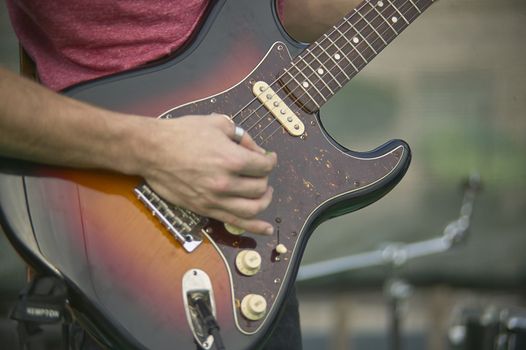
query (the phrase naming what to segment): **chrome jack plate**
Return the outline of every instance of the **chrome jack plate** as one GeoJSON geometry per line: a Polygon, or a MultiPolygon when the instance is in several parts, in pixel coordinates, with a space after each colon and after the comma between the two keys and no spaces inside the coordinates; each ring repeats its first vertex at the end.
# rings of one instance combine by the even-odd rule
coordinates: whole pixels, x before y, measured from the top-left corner
{"type": "Polygon", "coordinates": [[[213,291],[211,281],[209,277],[204,271],[197,269],[191,269],[184,274],[182,282],[182,290],[185,309],[187,320],[197,343],[205,350],[211,349],[214,342],[214,337],[208,333],[199,317],[198,312],[192,300],[198,298],[204,301],[208,306],[214,316],[217,317],[213,291]]]}

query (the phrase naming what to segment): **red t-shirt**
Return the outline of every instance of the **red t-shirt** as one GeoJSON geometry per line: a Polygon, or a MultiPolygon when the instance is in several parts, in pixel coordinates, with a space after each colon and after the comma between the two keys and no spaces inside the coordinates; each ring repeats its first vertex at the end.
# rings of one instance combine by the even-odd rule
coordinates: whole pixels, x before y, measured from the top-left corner
{"type": "Polygon", "coordinates": [[[22,45],[30,56],[35,61],[41,82],[52,89],[57,91],[78,83],[136,67],[169,54],[181,46],[189,37],[199,22],[209,4],[209,0],[77,0],[6,0],[7,6],[13,27],[22,45]]]}

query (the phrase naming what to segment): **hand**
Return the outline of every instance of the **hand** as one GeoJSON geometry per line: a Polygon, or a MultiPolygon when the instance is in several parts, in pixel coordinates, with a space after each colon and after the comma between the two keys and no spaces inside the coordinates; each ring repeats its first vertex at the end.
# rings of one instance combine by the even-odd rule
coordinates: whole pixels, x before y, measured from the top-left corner
{"type": "Polygon", "coordinates": [[[245,132],[239,144],[232,140],[235,126],[226,116],[214,114],[209,116],[186,116],[170,120],[142,118],[147,122],[147,127],[143,129],[148,143],[140,145],[141,168],[137,171],[158,194],[171,203],[257,234],[271,234],[273,230],[271,223],[254,218],[269,206],[272,198],[272,188],[268,186],[268,177],[278,160],[275,153],[267,153],[245,132]]]}

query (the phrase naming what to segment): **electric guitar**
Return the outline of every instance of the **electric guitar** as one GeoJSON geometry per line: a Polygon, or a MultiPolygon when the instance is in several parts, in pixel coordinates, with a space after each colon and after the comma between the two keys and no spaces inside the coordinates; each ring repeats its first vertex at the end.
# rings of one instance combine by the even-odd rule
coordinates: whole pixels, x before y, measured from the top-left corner
{"type": "Polygon", "coordinates": [[[296,275],[308,238],[316,226],[326,219],[359,209],[379,199],[395,186],[405,173],[410,161],[410,148],[401,140],[390,141],[373,151],[363,153],[351,151],[336,143],[323,129],[318,112],[320,108],[430,5],[434,0],[366,0],[310,46],[293,41],[286,33],[279,22],[274,1],[229,0],[214,2],[191,42],[169,60],[77,86],[64,92],[71,97],[117,111],[162,118],[173,118],[193,114],[224,113],[249,132],[259,145],[278,154],[278,163],[269,180],[274,190],[273,202],[259,217],[275,225],[275,234],[270,237],[241,233],[235,228],[167,203],[139,179],[101,171],[84,171],[2,160],[0,180],[0,205],[3,226],[16,249],[35,268],[57,274],[67,282],[70,290],[70,305],[77,319],[109,349],[173,349],[216,348],[220,339],[227,349],[246,349],[260,346],[271,331],[296,275]],[[212,335],[203,320],[210,313],[221,328],[212,335]]]}

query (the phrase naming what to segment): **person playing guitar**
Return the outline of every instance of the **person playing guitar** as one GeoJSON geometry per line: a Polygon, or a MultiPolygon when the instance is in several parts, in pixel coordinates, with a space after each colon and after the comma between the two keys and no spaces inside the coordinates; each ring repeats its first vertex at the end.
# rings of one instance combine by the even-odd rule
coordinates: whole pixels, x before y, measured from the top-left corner
{"type": "MultiPolygon", "coordinates": [[[[247,5],[240,1],[189,0],[185,1],[52,1],[8,0],[7,5],[13,26],[23,48],[34,62],[40,85],[0,68],[0,156],[72,169],[101,170],[103,174],[116,173],[144,179],[144,191],[154,191],[156,200],[187,210],[222,223],[231,235],[245,231],[261,237],[277,237],[286,225],[279,216],[272,220],[263,215],[274,203],[282,201],[270,180],[277,168],[285,169],[279,150],[269,151],[265,142],[272,136],[260,142],[255,133],[234,121],[233,116],[220,109],[198,113],[188,112],[173,119],[167,111],[159,118],[144,118],[140,108],[131,112],[118,108],[104,108],[66,96],[106,81],[118,81],[121,72],[138,76],[147,71],[155,72],[157,62],[163,67],[170,66],[164,59],[182,60],[196,50],[203,36],[215,35],[213,25],[221,25],[227,11],[242,16],[247,5]],[[241,7],[239,14],[231,9],[241,7]]],[[[256,302],[247,314],[235,300],[233,308],[245,316],[235,315],[237,329],[241,329],[240,344],[244,344],[246,335],[256,334],[261,326],[265,331],[276,328],[266,346],[271,349],[301,348],[297,304],[293,294],[283,292],[279,285],[286,279],[289,287],[296,266],[279,273],[285,278],[275,278],[276,292],[272,292],[273,301],[280,300],[285,313],[268,306],[276,327],[265,325],[253,314],[259,306],[256,302]]],[[[332,194],[309,214],[300,234],[310,235],[316,221],[311,216],[341,197],[349,199],[371,187],[374,194],[348,211],[364,206],[387,192],[406,171],[410,157],[406,145],[398,141],[384,148],[388,166],[380,165],[382,156],[378,153],[356,157],[357,161],[369,161],[375,169],[392,169],[385,175],[366,173],[374,177],[372,181],[344,179],[345,185],[353,187],[340,195],[332,194]]],[[[375,45],[389,42],[415,17],[430,4],[431,0],[384,1],[372,2],[365,0],[356,14],[372,27],[378,18],[388,22],[381,12],[391,13],[388,24],[378,23],[397,34],[384,39],[385,31],[374,29],[376,40],[367,42],[368,34],[345,39],[355,52],[363,42],[376,55],[375,45]]],[[[340,17],[355,7],[359,1],[331,1],[330,5],[323,1],[269,0],[256,5],[280,15],[274,18],[309,19],[309,22],[295,23],[298,28],[307,28],[312,23],[330,23],[336,12],[340,17]]],[[[319,95],[309,101],[314,104],[325,93],[337,91],[332,84],[341,85],[331,73],[319,67],[312,72],[319,77],[332,75],[333,81],[315,89],[319,95]]],[[[279,243],[270,253],[274,262],[280,262],[280,256],[294,253],[294,261],[300,261],[302,243],[293,251],[279,243]]],[[[259,238],[231,238],[223,236],[212,243],[236,248],[238,243],[250,245],[259,238]]],[[[204,75],[194,81],[188,81],[188,89],[180,88],[176,96],[158,97],[164,100],[185,100],[187,91],[208,77],[204,75]]],[[[294,134],[299,125],[295,125],[282,134],[297,137],[293,141],[315,139],[316,132],[294,134]]],[[[296,83],[284,80],[284,92],[302,88],[309,95],[309,80],[296,83]]],[[[347,76],[345,69],[358,68],[351,62],[343,70],[337,61],[341,59],[339,51],[329,58],[347,76]]],[[[359,21],[352,25],[349,18],[344,19],[351,29],[334,33],[344,35],[351,30],[358,32],[359,21]]],[[[219,55],[206,58],[210,64],[200,66],[203,70],[222,61],[219,55]]],[[[317,112],[304,103],[300,109],[293,108],[296,114],[317,112]]],[[[279,24],[273,24],[272,35],[279,33],[292,42],[279,24]]],[[[217,224],[204,225],[202,230],[211,238],[217,224]]],[[[254,25],[255,10],[241,24],[254,25]]],[[[200,97],[209,96],[217,90],[204,87],[200,97]]],[[[284,46],[278,42],[272,48],[283,53],[284,46]]],[[[180,81],[174,80],[173,85],[185,84],[182,73],[180,81]]],[[[249,272],[236,265],[241,274],[248,276],[249,272]]],[[[265,34],[266,28],[256,28],[254,32],[265,34]]],[[[318,126],[313,119],[305,128],[318,126]]],[[[249,51],[241,59],[251,60],[249,51]]],[[[237,23],[239,35],[245,34],[237,23]]],[[[215,103],[217,98],[209,98],[210,103],[215,103]]],[[[146,92],[154,87],[144,86],[146,92]]],[[[110,100],[120,97],[105,96],[110,100]]],[[[299,101],[305,94],[296,96],[299,101]]]]}

